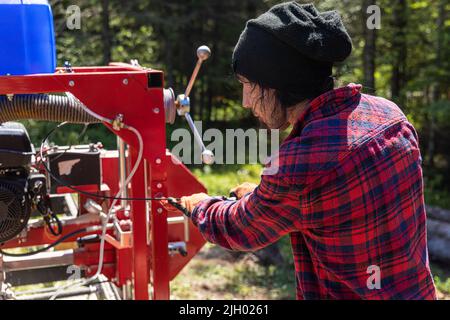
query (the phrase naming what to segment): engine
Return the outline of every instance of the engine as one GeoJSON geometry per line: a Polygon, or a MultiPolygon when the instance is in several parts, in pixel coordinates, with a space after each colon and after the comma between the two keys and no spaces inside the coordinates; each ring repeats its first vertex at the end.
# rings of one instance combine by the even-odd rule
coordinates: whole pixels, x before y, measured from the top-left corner
{"type": "Polygon", "coordinates": [[[0,125],[0,244],[5,242],[13,238],[21,232],[26,226],[31,214],[32,210],[36,210],[45,216],[49,213],[48,200],[46,193],[46,177],[31,166],[34,156],[34,149],[31,143],[28,133],[22,124],[13,122],[8,122],[0,125]]]}

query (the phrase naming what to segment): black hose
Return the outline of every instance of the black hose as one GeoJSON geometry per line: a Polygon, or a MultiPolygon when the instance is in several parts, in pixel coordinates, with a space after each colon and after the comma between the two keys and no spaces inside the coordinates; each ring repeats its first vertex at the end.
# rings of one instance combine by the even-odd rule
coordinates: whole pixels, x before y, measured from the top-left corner
{"type": "Polygon", "coordinates": [[[14,95],[10,97],[4,95],[0,96],[0,123],[19,120],[29,119],[51,121],[59,122],[66,121],[72,123],[100,123],[101,121],[92,116],[83,109],[81,102],[65,96],[42,94],[30,94],[28,95],[14,95]]]}
{"type": "Polygon", "coordinates": [[[47,246],[37,250],[24,253],[9,253],[4,251],[0,249],[0,254],[11,257],[21,257],[30,256],[46,251],[64,241],[78,234],[82,233],[87,232],[87,228],[81,228],[83,229],[78,229],[60,238],[47,246]]]}

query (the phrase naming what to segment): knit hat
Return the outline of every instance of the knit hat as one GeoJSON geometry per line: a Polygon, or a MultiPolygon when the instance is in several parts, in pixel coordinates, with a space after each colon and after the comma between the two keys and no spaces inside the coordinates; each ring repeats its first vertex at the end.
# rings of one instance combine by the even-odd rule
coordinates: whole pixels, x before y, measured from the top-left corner
{"type": "Polygon", "coordinates": [[[313,4],[299,4],[294,1],[277,5],[257,18],[248,21],[233,52],[232,61],[234,72],[245,77],[249,80],[267,87],[292,93],[303,95],[307,98],[313,98],[321,94],[324,85],[330,81],[333,63],[345,60],[350,55],[352,48],[352,43],[339,15],[336,11],[318,12],[313,4]]]}

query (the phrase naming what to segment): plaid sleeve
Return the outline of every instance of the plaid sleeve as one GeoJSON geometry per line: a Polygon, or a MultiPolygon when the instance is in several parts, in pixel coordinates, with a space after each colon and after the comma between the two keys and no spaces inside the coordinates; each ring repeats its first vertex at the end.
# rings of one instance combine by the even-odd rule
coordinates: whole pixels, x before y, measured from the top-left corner
{"type": "Polygon", "coordinates": [[[206,239],[211,242],[231,250],[246,251],[253,251],[264,247],[274,242],[284,235],[298,229],[299,212],[298,207],[298,200],[289,193],[289,184],[285,182],[281,174],[263,175],[259,186],[252,192],[245,195],[242,199],[235,201],[222,200],[214,197],[205,200],[196,207],[192,214],[192,220],[206,239]]]}

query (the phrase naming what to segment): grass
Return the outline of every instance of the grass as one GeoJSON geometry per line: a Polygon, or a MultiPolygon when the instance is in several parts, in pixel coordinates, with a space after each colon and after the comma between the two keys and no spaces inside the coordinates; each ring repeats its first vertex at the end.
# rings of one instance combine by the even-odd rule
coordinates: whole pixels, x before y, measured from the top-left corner
{"type": "Polygon", "coordinates": [[[434,263],[432,263],[431,268],[436,288],[437,288],[438,292],[438,296],[441,300],[442,299],[450,300],[450,270],[449,266],[445,266],[434,263]]]}
{"type": "Polygon", "coordinates": [[[202,168],[194,168],[193,172],[207,188],[210,195],[229,195],[230,189],[244,182],[248,182],[259,183],[262,170],[262,166],[256,164],[254,165],[246,164],[248,165],[226,165],[213,167],[205,166],[202,168]]]}

